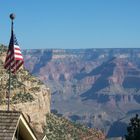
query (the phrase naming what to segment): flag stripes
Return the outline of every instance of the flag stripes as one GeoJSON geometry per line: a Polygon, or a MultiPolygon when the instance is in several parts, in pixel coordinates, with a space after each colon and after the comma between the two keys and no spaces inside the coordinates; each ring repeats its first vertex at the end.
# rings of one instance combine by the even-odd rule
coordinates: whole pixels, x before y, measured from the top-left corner
{"type": "Polygon", "coordinates": [[[22,66],[24,62],[22,54],[20,50],[20,48],[18,44],[17,40],[14,34],[13,35],[13,31],[12,30],[10,42],[9,44],[9,48],[8,49],[6,58],[4,68],[11,71],[13,73],[15,73],[20,67],[21,66],[22,66]]]}

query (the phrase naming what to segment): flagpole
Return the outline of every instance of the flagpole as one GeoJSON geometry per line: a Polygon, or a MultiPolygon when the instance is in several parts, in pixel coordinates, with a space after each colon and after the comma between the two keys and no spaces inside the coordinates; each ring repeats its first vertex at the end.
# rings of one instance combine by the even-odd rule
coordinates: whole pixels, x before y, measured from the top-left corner
{"type": "MultiPolygon", "coordinates": [[[[9,89],[8,96],[8,107],[7,109],[9,112],[10,108],[10,102],[11,88],[11,65],[10,63],[9,76],[9,84],[8,91],[9,89]]],[[[15,19],[15,15],[12,13],[11,15],[10,13],[11,25],[11,36],[13,33],[13,20],[15,19]]]]}

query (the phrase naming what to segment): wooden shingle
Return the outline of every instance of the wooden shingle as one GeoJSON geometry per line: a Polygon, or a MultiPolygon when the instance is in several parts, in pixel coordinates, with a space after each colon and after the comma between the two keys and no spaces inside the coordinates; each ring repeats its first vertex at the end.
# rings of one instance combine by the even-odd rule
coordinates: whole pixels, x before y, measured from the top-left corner
{"type": "Polygon", "coordinates": [[[13,137],[15,133],[18,121],[21,114],[21,112],[13,111],[4,111],[0,110],[0,140],[12,140],[13,137]]]}

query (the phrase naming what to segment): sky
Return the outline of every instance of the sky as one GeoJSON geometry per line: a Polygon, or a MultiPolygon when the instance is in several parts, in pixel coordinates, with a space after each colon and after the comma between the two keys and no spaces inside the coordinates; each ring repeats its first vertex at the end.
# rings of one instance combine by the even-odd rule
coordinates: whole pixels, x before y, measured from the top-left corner
{"type": "Polygon", "coordinates": [[[0,5],[0,43],[7,45],[9,44],[11,23],[9,16],[10,13],[15,13],[16,17],[14,21],[14,31],[20,46],[23,49],[27,49],[60,48],[65,49],[104,48],[140,48],[140,0],[21,0],[1,0],[0,5]]]}

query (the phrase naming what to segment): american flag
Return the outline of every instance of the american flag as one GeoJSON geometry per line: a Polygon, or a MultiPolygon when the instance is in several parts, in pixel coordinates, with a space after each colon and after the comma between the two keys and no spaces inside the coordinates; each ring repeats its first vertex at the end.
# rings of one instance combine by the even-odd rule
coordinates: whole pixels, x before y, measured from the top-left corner
{"type": "Polygon", "coordinates": [[[5,69],[9,70],[13,73],[14,73],[21,67],[24,62],[23,57],[21,52],[16,38],[12,30],[11,35],[9,46],[7,53],[7,54],[4,66],[5,69]]]}

